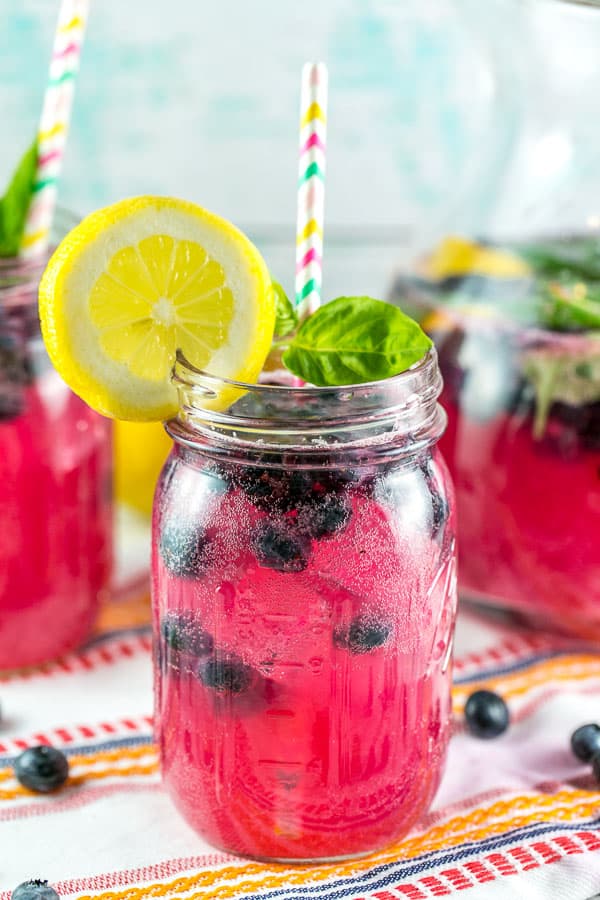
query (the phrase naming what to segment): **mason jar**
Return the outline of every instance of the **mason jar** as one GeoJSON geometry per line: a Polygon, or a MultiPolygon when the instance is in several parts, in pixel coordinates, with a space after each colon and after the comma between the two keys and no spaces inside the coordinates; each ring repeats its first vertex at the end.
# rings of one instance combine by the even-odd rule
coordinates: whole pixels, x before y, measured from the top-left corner
{"type": "Polygon", "coordinates": [[[180,399],[180,415],[166,426],[175,443],[157,486],[153,522],[153,601],[155,644],[155,719],[164,783],[186,820],[213,845],[237,854],[275,860],[327,860],[364,854],[400,837],[427,808],[440,782],[450,730],[451,659],[456,600],[453,492],[436,444],[446,422],[437,400],[442,385],[434,349],[409,371],[388,380],[358,386],[322,388],[249,385],[225,381],[194,370],[180,358],[174,373],[180,399]]]}
{"type": "Polygon", "coordinates": [[[422,320],[436,341],[444,382],[442,400],[449,421],[441,445],[454,479],[459,513],[460,573],[461,596],[489,607],[512,611],[535,624],[577,634],[582,637],[600,639],[600,490],[600,338],[594,333],[564,333],[516,323],[506,318],[438,306],[422,320]]]}
{"type": "Polygon", "coordinates": [[[597,160],[600,144],[593,92],[587,88],[600,77],[600,3],[532,0],[521,7],[527,26],[528,68],[518,93],[521,110],[519,138],[506,156],[506,172],[489,193],[487,214],[458,217],[440,242],[433,238],[427,253],[418,253],[408,278],[400,277],[392,289],[397,303],[418,318],[436,342],[445,387],[442,399],[450,423],[440,445],[455,482],[457,499],[461,597],[530,624],[600,641],[600,196],[597,160]]]}
{"type": "MultiPolygon", "coordinates": [[[[76,647],[89,633],[109,583],[112,551],[111,485],[111,422],[94,412],[67,388],[50,364],[41,338],[37,303],[38,285],[47,261],[47,257],[34,260],[0,259],[0,533],[0,670],[42,663],[76,647]]],[[[56,237],[61,238],[76,221],[63,214],[59,219],[56,237]]]]}

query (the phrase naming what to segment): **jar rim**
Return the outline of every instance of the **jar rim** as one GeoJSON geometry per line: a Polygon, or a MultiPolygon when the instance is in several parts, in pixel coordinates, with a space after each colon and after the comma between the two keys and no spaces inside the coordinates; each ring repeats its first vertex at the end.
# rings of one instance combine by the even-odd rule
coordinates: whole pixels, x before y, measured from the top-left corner
{"type": "Polygon", "coordinates": [[[323,454],[326,448],[368,448],[372,456],[393,453],[405,454],[435,442],[445,428],[445,417],[438,402],[442,384],[435,347],[431,347],[425,355],[409,369],[390,378],[361,384],[324,387],[253,384],[213,376],[193,367],[179,354],[172,377],[179,394],[179,414],[167,424],[168,433],[180,444],[217,452],[216,448],[244,447],[246,451],[263,453],[283,448],[305,455],[323,454]]]}
{"type": "Polygon", "coordinates": [[[225,386],[235,388],[241,391],[252,392],[263,395],[281,395],[285,394],[305,399],[309,395],[324,397],[334,392],[370,393],[374,388],[380,388],[384,386],[392,387],[434,372],[437,367],[437,354],[435,347],[431,347],[418,361],[402,372],[390,377],[371,381],[331,386],[302,385],[265,383],[253,383],[240,381],[222,376],[218,376],[196,367],[187,360],[182,351],[178,350],[172,377],[173,382],[178,385],[208,390],[204,385],[225,386]]]}

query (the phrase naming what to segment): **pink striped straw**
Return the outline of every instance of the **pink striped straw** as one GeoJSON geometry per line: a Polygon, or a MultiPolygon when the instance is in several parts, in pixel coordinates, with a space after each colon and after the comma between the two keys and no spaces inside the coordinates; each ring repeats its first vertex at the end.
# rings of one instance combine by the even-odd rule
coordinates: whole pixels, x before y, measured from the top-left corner
{"type": "Polygon", "coordinates": [[[38,160],[32,195],[21,245],[20,255],[28,258],[42,255],[47,250],[57,199],[57,189],[70,122],[76,77],[88,13],[89,0],[62,0],[56,29],[48,79],[38,131],[38,160]]]}
{"type": "Polygon", "coordinates": [[[308,315],[317,309],[321,301],[324,206],[327,98],[328,76],[326,64],[320,63],[305,63],[302,74],[299,155],[299,171],[297,209],[295,301],[301,317],[308,315]]]}

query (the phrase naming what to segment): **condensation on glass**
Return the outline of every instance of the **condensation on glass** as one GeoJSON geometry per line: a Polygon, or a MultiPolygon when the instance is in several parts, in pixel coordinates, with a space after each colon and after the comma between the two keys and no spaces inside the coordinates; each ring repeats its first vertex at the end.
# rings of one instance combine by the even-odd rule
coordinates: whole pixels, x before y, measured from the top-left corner
{"type": "Polygon", "coordinates": [[[363,854],[400,837],[428,807],[441,777],[449,734],[451,661],[456,595],[453,495],[446,469],[435,445],[446,423],[437,399],[442,385],[433,351],[406,373],[383,382],[347,388],[296,388],[238,385],[195,372],[182,361],[175,367],[181,413],[167,426],[176,443],[158,484],[153,523],[153,596],[155,639],[155,719],[165,785],[184,817],[212,844],[238,854],[282,860],[331,859],[363,854]]]}

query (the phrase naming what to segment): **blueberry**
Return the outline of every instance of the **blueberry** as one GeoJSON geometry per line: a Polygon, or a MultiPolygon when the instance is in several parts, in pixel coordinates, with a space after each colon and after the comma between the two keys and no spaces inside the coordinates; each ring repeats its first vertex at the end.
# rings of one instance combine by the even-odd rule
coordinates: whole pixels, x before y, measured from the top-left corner
{"type": "Polygon", "coordinates": [[[297,520],[299,529],[313,538],[319,539],[330,536],[343,529],[347,525],[351,512],[351,505],[347,498],[342,495],[326,494],[321,500],[300,507],[297,520]]]}
{"type": "Polygon", "coordinates": [[[68,760],[62,751],[51,746],[40,745],[23,751],[17,758],[14,765],[15,776],[22,785],[30,790],[41,793],[51,792],[62,786],[68,778],[69,769],[68,760]]]}
{"type": "Polygon", "coordinates": [[[334,640],[338,645],[347,648],[352,654],[361,654],[369,652],[384,645],[390,636],[392,629],[390,624],[365,616],[359,616],[352,621],[348,629],[338,629],[334,634],[334,640]]]}
{"type": "Polygon", "coordinates": [[[201,682],[207,687],[220,693],[237,694],[244,692],[250,686],[252,679],[252,668],[236,660],[226,660],[214,658],[200,666],[198,673],[201,682]]]}
{"type": "Polygon", "coordinates": [[[13,418],[23,411],[24,405],[24,397],[23,388],[27,382],[23,365],[22,354],[9,334],[0,334],[0,421],[13,418]]]}
{"type": "Polygon", "coordinates": [[[11,900],[59,900],[59,894],[49,885],[47,880],[33,879],[20,884],[12,891],[11,900]]]}
{"type": "Polygon", "coordinates": [[[341,492],[351,486],[359,485],[365,482],[368,478],[363,470],[362,473],[359,469],[346,468],[333,471],[328,471],[324,476],[325,482],[329,490],[337,492],[341,492]]]}
{"type": "Polygon", "coordinates": [[[311,477],[311,495],[309,499],[318,499],[325,494],[339,494],[347,490],[349,487],[362,485],[366,481],[365,473],[353,468],[335,468],[337,469],[319,470],[313,470],[309,473],[311,477]]]}
{"type": "Polygon", "coordinates": [[[256,467],[248,467],[241,470],[236,479],[238,485],[258,509],[267,509],[276,502],[273,498],[276,492],[277,479],[272,476],[269,470],[263,469],[256,467]]]}
{"type": "Polygon", "coordinates": [[[239,472],[238,483],[243,491],[257,508],[267,510],[277,509],[284,512],[294,510],[306,497],[311,495],[314,489],[313,481],[310,473],[301,470],[293,471],[287,471],[283,469],[266,469],[259,467],[246,467],[239,472]]]}
{"type": "Polygon", "coordinates": [[[478,690],[469,696],[465,708],[465,716],[467,728],[472,735],[485,739],[490,739],[498,736],[508,729],[509,721],[509,711],[504,699],[490,690],[478,690]]]}
{"type": "Polygon", "coordinates": [[[191,579],[201,577],[206,570],[209,553],[210,542],[202,530],[188,523],[181,524],[172,519],[165,521],[160,539],[160,552],[165,566],[169,573],[178,577],[191,579]]]}
{"type": "Polygon", "coordinates": [[[213,639],[211,635],[202,629],[193,614],[187,613],[182,614],[168,613],[161,623],[161,633],[168,647],[177,652],[181,651],[186,652],[198,657],[205,656],[211,653],[213,649],[213,639]]]}
{"type": "Polygon", "coordinates": [[[571,748],[574,755],[580,760],[588,763],[595,755],[600,754],[600,727],[594,723],[589,723],[581,726],[575,730],[571,736],[571,748]]]}
{"type": "Polygon", "coordinates": [[[554,420],[562,426],[562,430],[554,441],[558,450],[565,449],[565,444],[572,444],[577,451],[581,447],[588,450],[600,450],[600,402],[582,404],[578,406],[557,401],[552,404],[549,413],[550,420],[554,420]]]}
{"type": "Polygon", "coordinates": [[[588,450],[600,450],[600,402],[588,405],[588,413],[585,425],[580,431],[580,437],[583,447],[588,450]]]}
{"type": "Polygon", "coordinates": [[[335,475],[325,472],[321,472],[317,470],[300,470],[294,471],[290,474],[290,490],[297,503],[305,501],[315,501],[323,497],[328,493],[336,489],[337,481],[335,475]]]}
{"type": "Polygon", "coordinates": [[[310,538],[296,530],[290,523],[269,521],[260,522],[252,539],[253,550],[260,565],[284,572],[299,572],[305,569],[308,564],[310,549],[310,538]]]}
{"type": "Polygon", "coordinates": [[[274,509],[283,512],[289,512],[307,503],[318,502],[328,494],[341,492],[349,486],[360,481],[360,473],[352,469],[337,470],[304,469],[296,468],[294,459],[270,456],[270,461],[279,464],[274,468],[267,468],[259,465],[240,467],[233,479],[257,508],[269,511],[274,509]]]}
{"type": "Polygon", "coordinates": [[[31,376],[27,367],[25,342],[22,336],[6,333],[0,334],[0,374],[13,384],[19,384],[23,385],[31,382],[31,376]]]}
{"type": "Polygon", "coordinates": [[[439,491],[432,458],[429,455],[420,465],[421,471],[423,472],[430,495],[432,507],[431,529],[432,537],[435,539],[441,534],[449,517],[450,511],[446,497],[439,491]]]}
{"type": "Polygon", "coordinates": [[[13,420],[24,411],[25,405],[25,401],[21,389],[11,387],[5,390],[0,390],[0,422],[13,420]]]}
{"type": "Polygon", "coordinates": [[[592,770],[597,782],[600,783],[600,754],[596,753],[591,759],[592,765],[592,770]]]}
{"type": "Polygon", "coordinates": [[[435,539],[441,533],[449,517],[450,512],[448,503],[445,497],[443,496],[434,488],[431,495],[432,503],[432,535],[435,539]]]}

